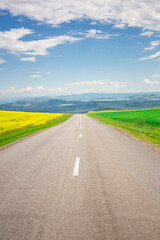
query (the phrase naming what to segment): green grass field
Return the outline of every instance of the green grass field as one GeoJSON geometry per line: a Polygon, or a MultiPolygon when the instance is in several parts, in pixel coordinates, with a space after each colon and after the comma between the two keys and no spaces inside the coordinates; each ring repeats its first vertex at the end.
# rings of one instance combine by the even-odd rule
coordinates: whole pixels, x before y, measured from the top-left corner
{"type": "Polygon", "coordinates": [[[29,135],[50,127],[57,125],[65,121],[71,117],[71,114],[65,114],[35,113],[24,112],[4,111],[0,111],[0,146],[3,146],[7,144],[29,135]]]}
{"type": "Polygon", "coordinates": [[[160,108],[155,108],[157,109],[136,110],[130,111],[113,111],[93,112],[89,112],[87,115],[98,120],[103,123],[113,126],[127,132],[136,136],[144,140],[149,141],[155,144],[160,147],[160,108]]]}

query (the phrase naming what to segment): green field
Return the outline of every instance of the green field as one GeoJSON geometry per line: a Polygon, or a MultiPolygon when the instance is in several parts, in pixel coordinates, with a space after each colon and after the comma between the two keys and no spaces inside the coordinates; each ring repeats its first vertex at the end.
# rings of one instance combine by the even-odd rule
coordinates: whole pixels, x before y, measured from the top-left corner
{"type": "Polygon", "coordinates": [[[136,110],[130,111],[113,111],[93,112],[89,112],[87,115],[98,120],[103,123],[113,126],[127,132],[136,136],[144,140],[149,141],[155,144],[160,147],[160,108],[155,108],[157,109],[136,110]]]}
{"type": "Polygon", "coordinates": [[[0,111],[0,146],[3,146],[7,144],[15,141],[26,136],[34,133],[61,123],[65,121],[71,117],[71,114],[53,113],[35,113],[25,112],[5,111],[0,111]]]}

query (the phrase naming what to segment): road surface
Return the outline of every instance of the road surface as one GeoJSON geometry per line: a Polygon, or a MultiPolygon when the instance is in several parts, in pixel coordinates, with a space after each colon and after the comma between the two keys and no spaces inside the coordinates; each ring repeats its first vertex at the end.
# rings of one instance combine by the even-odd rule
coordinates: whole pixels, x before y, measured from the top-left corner
{"type": "Polygon", "coordinates": [[[102,124],[84,115],[75,115],[62,124],[25,139],[7,148],[0,151],[0,239],[5,240],[85,240],[160,240],[160,154],[117,130],[102,124]]]}

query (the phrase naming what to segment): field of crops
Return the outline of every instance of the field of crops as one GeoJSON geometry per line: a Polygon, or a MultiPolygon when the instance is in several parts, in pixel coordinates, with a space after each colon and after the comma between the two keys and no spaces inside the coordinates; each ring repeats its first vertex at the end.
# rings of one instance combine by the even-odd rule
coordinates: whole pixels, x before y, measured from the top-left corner
{"type": "Polygon", "coordinates": [[[63,115],[62,113],[51,114],[45,113],[37,113],[25,112],[7,111],[0,111],[0,133],[12,130],[23,128],[29,126],[34,126],[43,124],[47,122],[63,115]]]}
{"type": "Polygon", "coordinates": [[[155,108],[157,109],[136,110],[130,111],[118,111],[94,112],[88,113],[88,115],[99,120],[100,121],[106,124],[111,125],[127,132],[135,135],[140,138],[144,140],[150,141],[158,146],[160,146],[160,108],[155,108]]]}
{"type": "Polygon", "coordinates": [[[0,111],[0,146],[7,144],[25,136],[29,135],[33,133],[41,130],[58,124],[66,120],[71,116],[70,114],[56,113],[39,113],[8,111],[0,111]]]}

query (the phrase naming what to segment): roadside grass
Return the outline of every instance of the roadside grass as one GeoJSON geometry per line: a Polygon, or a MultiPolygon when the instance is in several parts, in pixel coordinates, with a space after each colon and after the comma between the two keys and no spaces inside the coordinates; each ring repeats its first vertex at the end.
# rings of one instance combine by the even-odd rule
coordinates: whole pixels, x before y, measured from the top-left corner
{"type": "MultiPolygon", "coordinates": [[[[7,144],[29,135],[35,133],[44,129],[46,129],[59,124],[65,121],[71,117],[73,115],[69,114],[50,114],[42,113],[32,113],[20,112],[23,115],[24,113],[24,117],[22,119],[23,123],[21,124],[20,118],[19,120],[17,116],[18,121],[18,125],[16,124],[16,126],[13,130],[13,126],[7,127],[5,126],[9,126],[11,119],[8,119],[7,125],[5,121],[4,123],[5,127],[4,129],[3,122],[1,121],[0,144],[1,147],[7,144]],[[25,119],[27,123],[29,123],[30,124],[26,125],[24,123],[25,119]],[[11,128],[11,130],[4,131],[8,128],[11,128]],[[39,114],[39,124],[38,121],[38,114],[39,114]],[[45,114],[46,114],[46,121],[45,118],[45,114]],[[32,116],[29,118],[30,114],[32,116]]],[[[4,115],[7,112],[12,115],[15,113],[14,119],[15,123],[16,123],[16,116],[19,112],[6,111],[0,111],[0,120],[4,119],[4,115]]]]}
{"type": "Polygon", "coordinates": [[[129,110],[123,111],[115,111],[91,112],[87,113],[87,115],[98,120],[103,123],[118,128],[143,140],[151,142],[157,146],[160,147],[160,107],[155,109],[136,110],[128,111],[129,110]]]}

